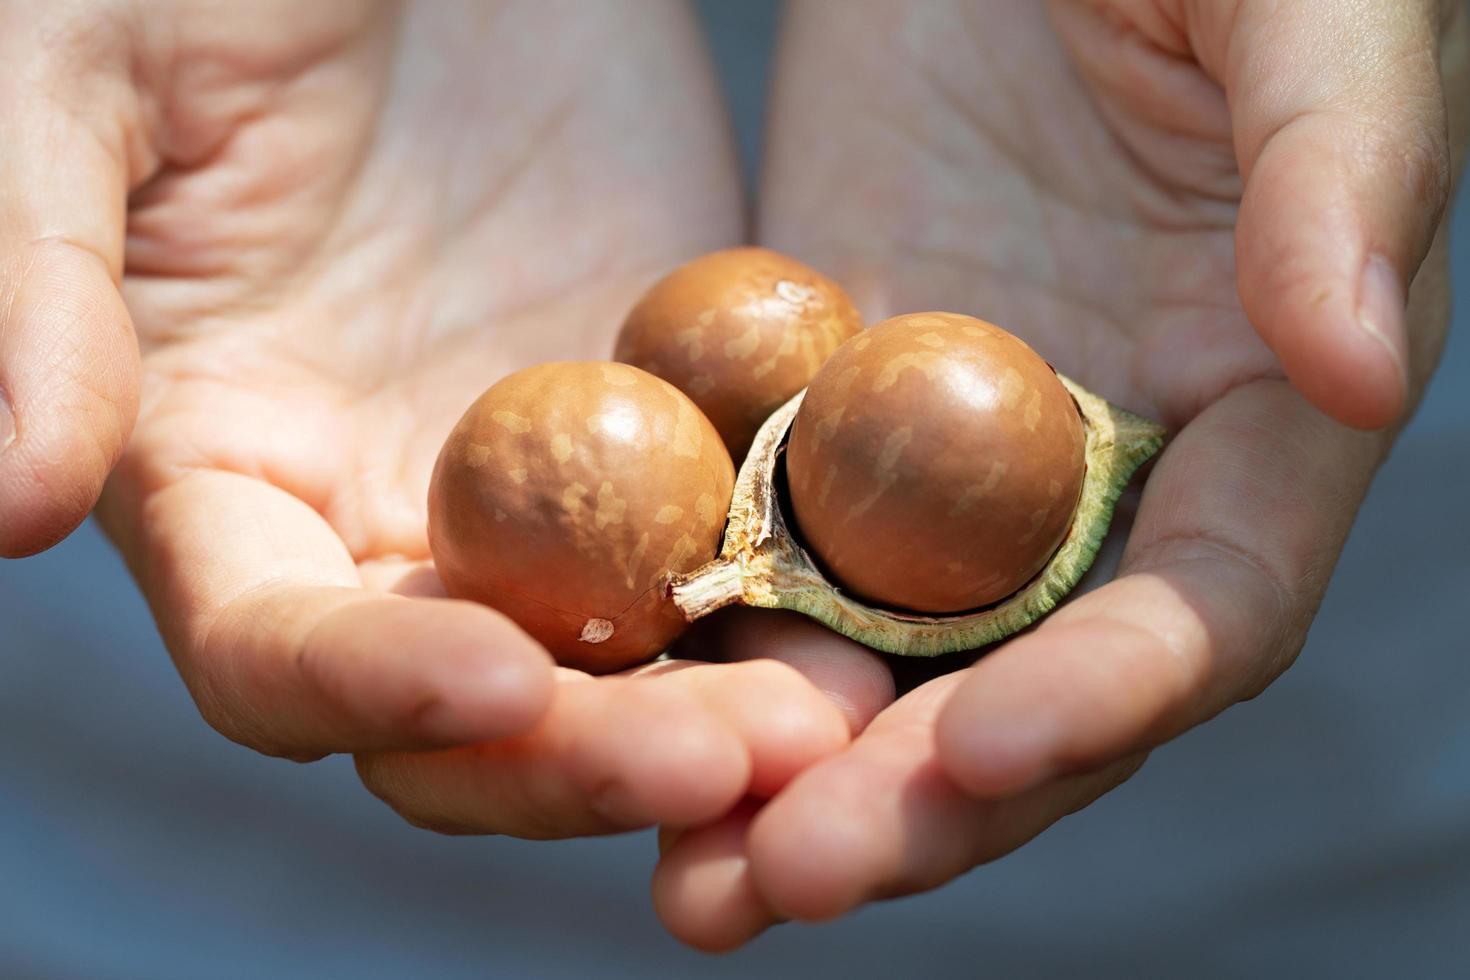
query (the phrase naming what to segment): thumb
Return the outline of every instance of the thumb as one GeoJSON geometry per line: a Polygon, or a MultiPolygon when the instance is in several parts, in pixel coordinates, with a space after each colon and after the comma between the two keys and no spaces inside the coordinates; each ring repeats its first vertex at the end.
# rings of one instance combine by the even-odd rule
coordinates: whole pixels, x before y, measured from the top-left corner
{"type": "Polygon", "coordinates": [[[0,119],[6,120],[0,146],[0,556],[15,557],[41,551],[60,540],[85,518],[128,437],[138,410],[138,344],[120,294],[127,185],[124,130],[96,119],[108,99],[88,92],[88,121],[70,116],[43,69],[36,68],[36,40],[20,30],[0,32],[0,62],[18,68],[0,73],[0,119]]]}
{"type": "Polygon", "coordinates": [[[1223,72],[1232,113],[1236,152],[1246,184],[1236,232],[1238,284],[1245,313],[1282,363],[1290,380],[1315,406],[1348,425],[1366,429],[1390,426],[1402,416],[1411,398],[1411,343],[1406,324],[1407,292],[1442,219],[1451,184],[1446,109],[1439,59],[1440,26],[1434,0],[1378,0],[1288,4],[1242,0],[1230,32],[1223,72]]]}

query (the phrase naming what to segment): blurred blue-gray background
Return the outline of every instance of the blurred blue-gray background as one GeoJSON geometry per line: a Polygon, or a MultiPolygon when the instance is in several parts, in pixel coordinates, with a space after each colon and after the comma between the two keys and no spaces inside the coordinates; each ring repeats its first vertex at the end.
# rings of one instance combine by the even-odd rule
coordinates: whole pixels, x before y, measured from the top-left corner
{"type": "MultiPolygon", "coordinates": [[[[0,978],[396,977],[905,976],[1468,977],[1470,962],[1470,517],[1470,208],[1457,214],[1457,328],[1425,405],[1374,485],[1300,663],[1266,694],[1159,751],[1135,780],[1018,853],[931,894],[878,906],[829,927],[782,926],[737,955],[712,960],[682,949],[657,926],[645,886],[656,846],[650,835],[554,844],[440,838],[409,828],[360,789],[345,758],[302,767],[258,757],[219,738],[199,720],[156,637],[147,611],[117,558],[91,524],[47,556],[0,566],[0,978]]],[[[756,150],[774,2],[702,3],[748,160],[756,150]]]]}

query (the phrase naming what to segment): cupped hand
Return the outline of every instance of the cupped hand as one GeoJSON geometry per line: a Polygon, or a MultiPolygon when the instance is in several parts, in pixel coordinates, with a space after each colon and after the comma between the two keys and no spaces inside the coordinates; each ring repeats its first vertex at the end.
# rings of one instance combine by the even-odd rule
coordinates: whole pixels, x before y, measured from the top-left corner
{"type": "Polygon", "coordinates": [[[461,411],[501,374],[536,361],[608,357],[613,330],[639,290],[679,260],[740,238],[740,194],[723,113],[688,10],[672,1],[627,10],[559,3],[118,3],[0,5],[0,117],[7,121],[0,157],[0,552],[16,556],[50,545],[84,517],[117,462],[98,511],[147,595],[164,638],[205,717],[229,738],[271,754],[301,759],[354,751],[367,786],[420,825],[548,836],[710,820],[848,741],[850,723],[822,688],[861,704],[882,696],[887,677],[848,658],[836,672],[796,650],[784,664],[660,665],[613,679],[556,670],[541,647],[492,609],[444,598],[428,558],[424,507],[432,460],[461,411]]]}
{"type": "Polygon", "coordinates": [[[1426,0],[1312,3],[1061,0],[1044,5],[991,0],[907,5],[812,0],[789,9],[780,56],[759,224],[762,240],[813,261],[853,289],[869,317],[926,308],[982,315],[1020,334],[1061,370],[1114,401],[1166,422],[1174,435],[1147,481],[1116,580],[1077,599],[967,669],[925,683],[882,712],[849,748],[808,768],[764,807],[747,806],[709,827],[668,835],[653,890],[662,918],[682,939],[711,949],[735,946],[781,918],[828,919],[867,901],[927,889],[1014,848],[1129,777],[1150,749],[1266,687],[1297,655],[1367,485],[1433,369],[1448,319],[1443,209],[1467,139],[1467,19],[1464,4],[1426,0]]]}

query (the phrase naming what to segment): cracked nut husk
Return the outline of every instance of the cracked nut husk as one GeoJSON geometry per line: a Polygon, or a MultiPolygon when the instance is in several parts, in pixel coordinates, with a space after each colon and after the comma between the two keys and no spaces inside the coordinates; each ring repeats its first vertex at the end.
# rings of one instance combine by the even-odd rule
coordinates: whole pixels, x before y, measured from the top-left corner
{"type": "Polygon", "coordinates": [[[708,565],[670,578],[669,595],[689,621],[731,604],[796,610],[873,649],[905,656],[932,656],[982,647],[1021,630],[1052,610],[1075,586],[1092,563],[1110,524],[1116,500],[1136,470],[1163,446],[1164,430],[1054,373],[1027,345],[991,324],[954,314],[923,313],[887,320],[844,344],[801,391],[762,425],[737,478],[720,555],[708,565]]]}

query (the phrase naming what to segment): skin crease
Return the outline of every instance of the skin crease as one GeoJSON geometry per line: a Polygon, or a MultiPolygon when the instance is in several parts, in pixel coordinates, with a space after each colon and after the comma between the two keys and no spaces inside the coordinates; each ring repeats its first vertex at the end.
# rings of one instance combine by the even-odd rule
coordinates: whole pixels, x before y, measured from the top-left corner
{"type": "Polygon", "coordinates": [[[554,362],[522,369],[494,385],[472,405],[449,436],[436,464],[429,491],[429,541],[438,574],[450,596],[481,602],[508,615],[565,665],[601,674],[649,661],[688,626],[662,587],[665,575],[693,570],[716,556],[735,478],[734,467],[716,430],[687,397],[668,383],[628,365],[591,362],[554,362]],[[589,638],[586,631],[593,620],[598,630],[589,638]]]}
{"type": "Polygon", "coordinates": [[[1085,472],[1085,435],[1078,407],[1046,362],[1011,334],[975,318],[922,312],[889,318],[841,347],[814,378],[792,424],[785,460],[792,509],[805,543],[837,583],[874,603],[922,612],[949,613],[978,608],[1009,596],[1032,579],[1057,549],[1071,527],[1085,472]]]}
{"type": "Polygon", "coordinates": [[[761,422],[803,388],[840,343],[864,329],[861,316],[839,284],[791,257],[758,247],[722,250],[686,263],[655,284],[630,312],[619,333],[614,359],[639,366],[669,381],[690,396],[712,420],[736,460],[743,460],[761,422]]]}
{"type": "Polygon", "coordinates": [[[429,465],[456,417],[493,378],[535,361],[605,354],[622,311],[666,268],[741,236],[736,174],[712,81],[687,13],[679,5],[411,4],[12,3],[0,3],[0,392],[0,554],[23,555],[51,544],[80,520],[118,459],[100,514],[146,592],[173,657],[208,721],[236,740],[293,759],[354,750],[367,785],[418,826],[551,837],[667,822],[655,902],[676,935],[703,948],[732,948],[781,917],[830,918],[866,900],[926,889],[1008,850],[1127,777],[1150,746],[1263,689],[1294,657],[1388,434],[1353,434],[1308,405],[1360,426],[1392,421],[1431,375],[1447,318],[1441,208],[1448,183],[1444,91],[1456,169],[1466,136],[1464,5],[1423,0],[1054,2],[796,3],[784,30],[758,228],[761,241],[824,268],[847,287],[867,316],[934,307],[984,312],[1099,394],[1168,422],[1177,434],[1151,476],[1119,581],[1076,602],[974,667],[920,687],[867,724],[893,691],[881,662],[796,619],[775,633],[746,616],[722,617],[721,655],[751,662],[659,665],[603,679],[560,670],[502,616],[440,598],[422,534],[429,465]],[[1413,282],[1405,321],[1394,282],[1413,282]],[[771,802],[723,817],[751,795],[771,802]]]}

